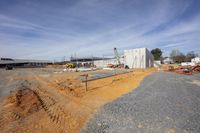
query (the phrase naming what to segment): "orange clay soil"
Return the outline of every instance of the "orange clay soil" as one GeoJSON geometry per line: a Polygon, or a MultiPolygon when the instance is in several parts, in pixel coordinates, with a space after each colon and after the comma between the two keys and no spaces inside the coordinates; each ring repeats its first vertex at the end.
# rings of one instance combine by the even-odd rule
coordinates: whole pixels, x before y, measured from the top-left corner
{"type": "Polygon", "coordinates": [[[79,132],[95,111],[104,105],[131,91],[138,86],[144,77],[156,71],[154,68],[144,70],[139,70],[132,72],[124,74],[102,79],[92,81],[88,82],[88,90],[86,93],[84,84],[77,80],[74,80],[81,74],[84,72],[73,73],[69,73],[54,75],[48,77],[40,76],[30,72],[29,76],[21,77],[14,77],[17,78],[24,79],[26,85],[21,84],[21,90],[19,86],[17,91],[7,98],[1,103],[0,118],[0,131],[5,133],[12,132],[33,132],[42,133],[46,132],[53,133],[61,133],[59,132],[68,133],[74,133],[79,132]],[[31,96],[27,97],[28,93],[31,96]]]}

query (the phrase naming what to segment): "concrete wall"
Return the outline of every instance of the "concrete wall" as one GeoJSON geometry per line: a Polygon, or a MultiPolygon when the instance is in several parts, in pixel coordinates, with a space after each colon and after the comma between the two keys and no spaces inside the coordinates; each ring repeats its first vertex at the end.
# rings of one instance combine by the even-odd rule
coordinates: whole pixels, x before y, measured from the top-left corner
{"type": "MultiPolygon", "coordinates": [[[[98,60],[94,61],[94,65],[99,68],[103,68],[107,67],[108,63],[109,64],[117,65],[118,63],[116,59],[107,59],[103,60],[98,60]]],[[[124,64],[124,58],[121,57],[120,59],[120,63],[123,64],[124,64]]]]}
{"type": "Polygon", "coordinates": [[[154,65],[154,58],[150,51],[146,48],[145,47],[146,53],[146,60],[145,58],[146,63],[144,64],[146,64],[146,68],[153,67],[154,65]]]}
{"type": "Polygon", "coordinates": [[[98,60],[94,61],[94,65],[99,68],[102,68],[107,67],[108,64],[112,64],[116,65],[117,63],[116,59],[108,59],[104,60],[98,60]]]}
{"type": "Polygon", "coordinates": [[[124,64],[128,66],[130,68],[144,68],[153,67],[153,60],[154,62],[153,55],[145,48],[137,48],[139,49],[135,49],[125,50],[124,53],[124,64]]]}

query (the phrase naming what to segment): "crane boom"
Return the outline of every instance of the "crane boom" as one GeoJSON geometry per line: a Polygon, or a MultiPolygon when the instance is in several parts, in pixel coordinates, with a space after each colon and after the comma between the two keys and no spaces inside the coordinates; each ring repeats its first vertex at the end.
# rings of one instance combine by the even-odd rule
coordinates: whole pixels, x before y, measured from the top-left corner
{"type": "Polygon", "coordinates": [[[114,48],[115,59],[117,60],[118,65],[120,65],[121,64],[119,55],[117,51],[117,48],[114,48]]]}

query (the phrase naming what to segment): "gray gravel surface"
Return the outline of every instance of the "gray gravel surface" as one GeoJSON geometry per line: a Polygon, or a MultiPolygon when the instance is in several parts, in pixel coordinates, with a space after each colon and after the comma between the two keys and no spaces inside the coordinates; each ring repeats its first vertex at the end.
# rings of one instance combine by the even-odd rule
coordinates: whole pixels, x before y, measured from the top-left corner
{"type": "Polygon", "coordinates": [[[41,68],[13,68],[15,69],[11,70],[0,69],[0,100],[4,97],[9,95],[10,93],[10,91],[14,91],[17,87],[16,86],[21,84],[21,83],[25,81],[20,79],[26,79],[26,77],[34,76],[49,77],[49,76],[54,74],[54,72],[58,72],[62,70],[61,69],[41,68]]]}
{"type": "Polygon", "coordinates": [[[200,79],[200,74],[192,75],[180,75],[173,73],[158,72],[146,77],[142,82],[140,86],[130,93],[124,95],[111,103],[104,105],[100,110],[95,113],[94,117],[90,119],[86,126],[80,131],[83,133],[166,133],[170,132],[181,133],[199,133],[200,131],[200,79]]]}

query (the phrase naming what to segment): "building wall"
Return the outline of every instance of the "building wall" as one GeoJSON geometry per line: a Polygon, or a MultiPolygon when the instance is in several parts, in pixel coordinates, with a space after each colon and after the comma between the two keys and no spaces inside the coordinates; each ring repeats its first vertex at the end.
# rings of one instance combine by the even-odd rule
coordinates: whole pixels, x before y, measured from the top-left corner
{"type": "Polygon", "coordinates": [[[116,65],[117,63],[116,59],[108,59],[104,60],[98,60],[94,61],[94,65],[99,68],[102,68],[107,67],[108,64],[111,64],[116,65]]]}
{"type": "Polygon", "coordinates": [[[135,49],[125,50],[124,53],[124,57],[125,65],[126,65],[130,68],[144,68],[153,67],[153,60],[154,62],[153,55],[145,48],[137,48],[139,49],[135,49]]]}
{"type": "Polygon", "coordinates": [[[147,48],[145,48],[146,52],[146,61],[145,65],[146,63],[146,68],[153,67],[154,65],[154,58],[150,51],[149,52],[147,48]]]}
{"type": "MultiPolygon", "coordinates": [[[[108,63],[109,64],[117,65],[118,63],[116,59],[107,59],[103,60],[96,60],[94,61],[94,65],[99,68],[103,68],[107,67],[108,63]]],[[[124,64],[124,58],[120,57],[120,63],[123,64],[124,64]]]]}

